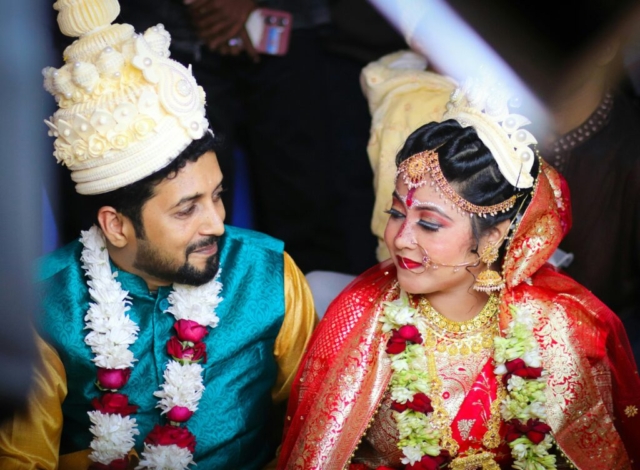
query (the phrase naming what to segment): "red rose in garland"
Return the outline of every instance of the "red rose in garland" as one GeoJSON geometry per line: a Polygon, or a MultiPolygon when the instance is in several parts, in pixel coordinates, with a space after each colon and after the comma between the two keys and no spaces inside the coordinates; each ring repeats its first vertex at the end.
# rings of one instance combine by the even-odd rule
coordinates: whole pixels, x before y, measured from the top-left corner
{"type": "Polygon", "coordinates": [[[147,444],[157,446],[166,446],[174,444],[179,447],[188,449],[191,453],[195,452],[196,441],[194,436],[186,428],[170,425],[156,425],[146,438],[144,442],[147,444]]]}
{"type": "Polygon", "coordinates": [[[108,369],[97,367],[97,386],[103,390],[117,390],[123,387],[128,381],[132,370],[128,368],[124,369],[108,369]]]}
{"type": "Polygon", "coordinates": [[[420,392],[413,396],[413,401],[407,401],[406,403],[407,407],[413,410],[424,413],[428,413],[433,411],[433,408],[431,404],[431,399],[424,393],[420,392]]]}
{"type": "Polygon", "coordinates": [[[408,408],[407,403],[402,404],[394,401],[391,406],[391,409],[394,411],[400,412],[400,413],[404,411],[408,408]]]}
{"type": "Polygon", "coordinates": [[[539,378],[542,373],[542,367],[528,367],[523,359],[517,358],[512,360],[505,362],[505,366],[508,372],[503,376],[504,383],[507,382],[511,375],[516,375],[520,377],[528,379],[532,379],[539,378]]]}
{"type": "Polygon", "coordinates": [[[408,400],[403,404],[396,402],[392,402],[391,409],[398,412],[402,412],[407,409],[411,409],[415,411],[425,413],[429,413],[433,411],[433,408],[431,404],[431,400],[425,393],[419,392],[414,395],[412,401],[408,400]]]}
{"type": "Polygon", "coordinates": [[[413,325],[405,325],[398,329],[392,331],[392,335],[387,344],[386,352],[390,354],[398,354],[404,351],[408,343],[421,344],[423,340],[417,328],[413,325]]]}
{"type": "Polygon", "coordinates": [[[118,414],[122,416],[128,416],[137,412],[138,406],[128,404],[128,396],[117,393],[105,393],[102,397],[93,399],[91,403],[95,410],[109,414],[118,414]]]}
{"type": "Polygon", "coordinates": [[[206,363],[206,345],[202,342],[190,343],[192,342],[182,341],[176,336],[172,336],[170,340],[167,343],[167,353],[176,360],[184,362],[193,362],[191,363],[199,362],[206,363]]]}
{"type": "Polygon", "coordinates": [[[174,406],[166,415],[168,420],[175,423],[181,423],[185,422],[189,420],[194,413],[188,408],[180,406],[174,406]]]}
{"type": "Polygon", "coordinates": [[[196,343],[202,340],[208,333],[207,328],[201,325],[194,321],[181,319],[174,323],[174,327],[177,333],[178,338],[182,341],[189,341],[193,343],[196,343]]]}
{"type": "Polygon", "coordinates": [[[412,465],[406,465],[404,470],[438,470],[446,466],[451,460],[451,456],[447,450],[442,450],[438,456],[434,457],[426,455],[418,462],[412,465]]]}
{"type": "Polygon", "coordinates": [[[537,419],[529,419],[525,424],[517,420],[512,420],[507,423],[507,429],[506,438],[507,442],[511,442],[525,435],[532,443],[536,445],[543,441],[546,434],[552,431],[550,426],[537,419]]]}

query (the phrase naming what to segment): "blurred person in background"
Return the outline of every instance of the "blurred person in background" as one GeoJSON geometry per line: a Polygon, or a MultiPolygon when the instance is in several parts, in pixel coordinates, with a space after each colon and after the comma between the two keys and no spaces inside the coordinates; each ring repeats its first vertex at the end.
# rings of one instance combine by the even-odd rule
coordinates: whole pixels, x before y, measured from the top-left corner
{"type": "Polygon", "coordinates": [[[32,266],[41,249],[41,186],[43,174],[40,156],[47,151],[46,137],[34,132],[34,124],[40,121],[47,108],[43,100],[33,98],[41,91],[40,69],[51,51],[42,45],[47,43],[46,30],[49,8],[34,0],[27,0],[20,2],[5,2],[0,5],[0,36],[3,46],[0,52],[2,67],[2,85],[0,92],[2,103],[0,137],[2,144],[2,170],[0,174],[0,256],[2,260],[0,267],[0,315],[2,319],[0,334],[0,423],[25,405],[36,355],[31,325],[32,315],[37,309],[37,296],[32,281],[32,266]]]}
{"type": "Polygon", "coordinates": [[[620,91],[620,41],[618,37],[604,42],[594,52],[587,68],[560,93],[551,108],[554,135],[549,136],[540,149],[543,158],[564,176],[571,192],[572,214],[572,228],[560,245],[561,249],[573,255],[573,261],[564,268],[568,274],[589,289],[621,318],[625,326],[637,361],[640,361],[640,112],[629,95],[620,91]]]}
{"type": "Polygon", "coordinates": [[[0,427],[0,467],[4,470],[33,469],[64,470],[156,468],[185,469],[196,463],[204,469],[225,468],[262,469],[274,456],[282,416],[277,409],[287,398],[293,375],[315,322],[313,303],[305,279],[278,239],[225,225],[222,176],[216,157],[219,141],[213,136],[205,116],[205,94],[186,67],[168,58],[170,34],[159,24],[138,35],[129,24],[111,24],[120,11],[117,0],[60,0],[55,4],[62,33],[80,38],[65,50],[65,66],[43,70],[45,85],[60,107],[46,123],[54,140],[54,157],[68,168],[78,191],[93,208],[94,225],[73,242],[41,259],[38,274],[41,306],[36,321],[40,359],[27,409],[0,427]]]}

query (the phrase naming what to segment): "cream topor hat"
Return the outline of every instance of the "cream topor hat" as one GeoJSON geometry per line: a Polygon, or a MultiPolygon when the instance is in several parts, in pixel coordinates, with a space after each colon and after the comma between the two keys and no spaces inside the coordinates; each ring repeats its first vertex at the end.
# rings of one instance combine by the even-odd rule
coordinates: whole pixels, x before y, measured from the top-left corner
{"type": "Polygon", "coordinates": [[[50,129],[49,135],[56,137],[54,157],[70,169],[78,193],[88,195],[109,192],[142,179],[168,165],[194,140],[201,138],[209,127],[205,115],[205,92],[197,84],[190,70],[169,58],[170,35],[161,24],[149,29],[143,34],[136,34],[132,26],[127,24],[111,24],[120,13],[118,0],[59,0],[53,5],[58,12],[58,23],[63,34],[79,38],[64,51],[65,65],[59,69],[48,67],[43,70],[45,88],[56,98],[59,108],[46,123],[50,129]]]}

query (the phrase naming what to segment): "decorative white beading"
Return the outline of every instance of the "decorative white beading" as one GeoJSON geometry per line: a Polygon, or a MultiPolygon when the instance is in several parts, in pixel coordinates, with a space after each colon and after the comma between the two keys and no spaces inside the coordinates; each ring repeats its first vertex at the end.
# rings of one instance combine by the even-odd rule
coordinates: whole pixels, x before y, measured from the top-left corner
{"type": "Polygon", "coordinates": [[[208,128],[205,110],[205,92],[197,84],[190,69],[169,58],[170,35],[161,24],[148,29],[143,35],[136,34],[130,25],[110,24],[119,10],[118,2],[113,0],[61,0],[56,4],[63,33],[74,36],[82,34],[65,52],[66,64],[59,69],[48,67],[43,70],[45,89],[54,96],[60,109],[45,122],[49,128],[49,135],[55,137],[54,157],[70,169],[78,192],[82,194],[97,194],[114,190],[143,178],[164,167],[193,141],[202,137],[208,128]]]}
{"type": "Polygon", "coordinates": [[[530,173],[536,157],[531,145],[538,143],[534,136],[522,127],[531,123],[522,115],[511,113],[510,108],[520,106],[519,100],[511,96],[507,89],[484,69],[479,76],[467,78],[462,86],[453,91],[443,119],[454,119],[464,127],[472,126],[495,159],[501,172],[510,184],[518,188],[529,188],[533,186],[533,178],[530,173]]]}

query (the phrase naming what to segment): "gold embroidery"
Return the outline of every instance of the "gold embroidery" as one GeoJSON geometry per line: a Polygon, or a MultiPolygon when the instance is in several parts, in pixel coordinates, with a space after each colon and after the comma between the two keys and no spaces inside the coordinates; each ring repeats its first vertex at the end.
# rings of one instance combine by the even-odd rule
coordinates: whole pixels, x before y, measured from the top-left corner
{"type": "Polygon", "coordinates": [[[531,309],[538,318],[539,329],[534,332],[541,348],[543,367],[548,373],[546,392],[547,399],[546,408],[549,424],[552,428],[555,436],[561,436],[563,451],[577,468],[593,468],[596,463],[599,468],[622,469],[630,468],[628,456],[620,437],[614,426],[612,417],[594,379],[590,364],[582,351],[576,349],[577,340],[572,336],[580,333],[581,329],[571,322],[579,321],[568,316],[561,302],[544,301],[526,296],[514,303],[522,308],[531,309]]]}
{"type": "MultiPolygon", "coordinates": [[[[385,301],[393,300],[397,295],[397,283],[385,290],[383,297],[370,316],[363,320],[362,325],[357,327],[361,334],[341,335],[342,344],[337,362],[345,364],[344,368],[330,368],[326,374],[325,381],[331,385],[322,389],[312,402],[309,414],[315,419],[305,420],[300,432],[300,438],[296,440],[292,454],[295,459],[287,468],[298,470],[318,468],[343,468],[349,459],[378,405],[377,397],[381,397],[388,384],[390,369],[384,348],[383,336],[379,334],[379,317],[385,301]]],[[[353,310],[354,315],[348,321],[354,321],[362,309],[356,300],[343,308],[353,310]]],[[[321,362],[324,349],[331,346],[324,344],[318,352],[321,362]]]]}
{"type": "Polygon", "coordinates": [[[434,352],[427,350],[427,364],[429,376],[433,378],[431,385],[431,390],[430,397],[433,410],[431,417],[431,422],[434,428],[440,430],[441,434],[441,447],[449,451],[452,456],[457,453],[459,446],[456,440],[452,437],[451,422],[443,403],[442,390],[442,382],[438,374],[436,364],[434,352]]]}
{"type": "Polygon", "coordinates": [[[450,467],[451,470],[474,470],[478,469],[487,470],[500,470],[500,466],[496,463],[494,454],[490,452],[481,452],[456,458],[451,462],[450,467]]]}
{"type": "Polygon", "coordinates": [[[465,440],[467,440],[469,436],[471,430],[476,421],[475,419],[463,419],[458,421],[458,427],[461,437],[465,440]]]}
{"type": "Polygon", "coordinates": [[[506,397],[506,391],[502,381],[499,377],[497,380],[497,395],[495,400],[490,404],[490,411],[491,415],[487,423],[487,430],[482,441],[484,446],[489,449],[497,448],[500,444],[501,440],[500,434],[501,418],[500,407],[506,397]]]}
{"type": "Polygon", "coordinates": [[[632,405],[630,405],[625,408],[624,412],[627,417],[632,418],[630,417],[635,417],[638,413],[638,409],[636,406],[632,405]]]}
{"type": "Polygon", "coordinates": [[[485,363],[489,360],[492,355],[492,349],[483,349],[478,353],[466,356],[458,356],[452,357],[446,353],[435,353],[436,363],[439,376],[442,381],[443,389],[442,391],[445,395],[444,405],[450,417],[456,416],[465,398],[472,389],[485,363]]]}
{"type": "MultiPolygon", "coordinates": [[[[458,411],[448,410],[443,398],[443,390],[442,369],[448,369],[442,364],[458,364],[456,371],[460,371],[459,362],[468,356],[474,349],[480,352],[482,356],[489,356],[493,345],[492,338],[499,334],[498,317],[499,298],[492,294],[480,313],[470,320],[463,322],[454,322],[444,317],[433,308],[424,296],[419,302],[418,308],[422,315],[418,321],[424,324],[419,329],[426,332],[425,342],[429,375],[432,379],[430,397],[433,410],[431,417],[432,426],[441,432],[441,447],[454,455],[458,452],[459,444],[452,436],[452,418],[458,411]],[[450,357],[437,359],[438,355],[446,353],[450,357]],[[484,344],[490,344],[489,349],[484,348],[484,344]],[[435,351],[431,345],[436,344],[435,351]]],[[[498,389],[498,395],[491,405],[491,417],[486,419],[487,429],[482,444],[489,448],[499,447],[500,441],[500,427],[501,419],[499,411],[500,404],[506,394],[498,389]]],[[[476,353],[471,361],[474,366],[482,365],[486,360],[476,363],[478,356],[476,353]]],[[[465,391],[459,398],[456,408],[459,407],[468,391],[465,391]]],[[[470,377],[472,384],[477,373],[470,377]]],[[[468,371],[469,367],[462,370],[468,371]]]]}
{"type": "Polygon", "coordinates": [[[593,365],[591,371],[593,376],[594,382],[598,388],[608,412],[612,417],[614,414],[614,408],[612,390],[613,390],[611,372],[608,366],[604,360],[602,360],[593,365]]]}
{"type": "Polygon", "coordinates": [[[391,407],[393,401],[388,389],[381,401],[381,404],[373,422],[363,439],[366,445],[361,446],[356,455],[353,461],[364,464],[371,468],[377,468],[381,466],[395,467],[402,468],[401,459],[404,455],[397,445],[399,437],[397,426],[391,407]]]}

